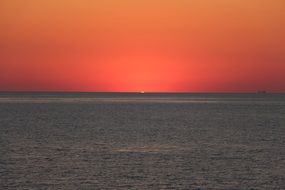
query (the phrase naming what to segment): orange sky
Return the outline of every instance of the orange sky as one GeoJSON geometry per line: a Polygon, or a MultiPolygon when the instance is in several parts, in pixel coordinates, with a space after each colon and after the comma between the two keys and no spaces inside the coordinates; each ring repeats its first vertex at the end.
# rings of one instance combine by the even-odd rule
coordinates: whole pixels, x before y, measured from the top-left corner
{"type": "Polygon", "coordinates": [[[100,1],[86,0],[0,0],[0,91],[135,91],[204,92],[254,92],[258,90],[265,90],[275,92],[285,92],[285,0],[104,0],[100,1]]]}

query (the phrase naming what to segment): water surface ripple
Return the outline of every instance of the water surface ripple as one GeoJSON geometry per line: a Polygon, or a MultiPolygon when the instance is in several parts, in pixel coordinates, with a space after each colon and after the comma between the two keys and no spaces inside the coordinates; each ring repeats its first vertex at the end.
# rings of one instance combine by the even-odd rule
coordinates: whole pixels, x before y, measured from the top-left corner
{"type": "Polygon", "coordinates": [[[70,93],[51,93],[25,94],[2,93],[0,97],[0,189],[198,189],[215,189],[219,190],[244,189],[285,189],[285,96],[281,94],[148,94],[70,93]]]}

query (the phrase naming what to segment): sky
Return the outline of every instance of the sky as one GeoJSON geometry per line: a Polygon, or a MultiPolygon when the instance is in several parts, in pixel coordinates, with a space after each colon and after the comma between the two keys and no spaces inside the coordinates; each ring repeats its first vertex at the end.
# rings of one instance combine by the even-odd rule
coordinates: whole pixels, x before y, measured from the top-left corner
{"type": "Polygon", "coordinates": [[[285,92],[285,0],[103,0],[99,1],[89,0],[0,0],[0,91],[71,91],[138,92],[142,91],[149,92],[255,92],[261,90],[273,92],[285,92]]]}

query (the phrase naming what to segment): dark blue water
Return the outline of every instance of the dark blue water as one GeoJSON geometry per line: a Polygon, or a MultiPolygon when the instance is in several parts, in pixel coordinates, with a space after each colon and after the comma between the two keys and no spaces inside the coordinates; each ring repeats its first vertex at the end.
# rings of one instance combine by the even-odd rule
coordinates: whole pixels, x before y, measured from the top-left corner
{"type": "Polygon", "coordinates": [[[146,94],[82,93],[24,93],[20,94],[10,93],[1,93],[0,98],[0,189],[226,189],[285,189],[285,95],[279,94],[146,94]]]}

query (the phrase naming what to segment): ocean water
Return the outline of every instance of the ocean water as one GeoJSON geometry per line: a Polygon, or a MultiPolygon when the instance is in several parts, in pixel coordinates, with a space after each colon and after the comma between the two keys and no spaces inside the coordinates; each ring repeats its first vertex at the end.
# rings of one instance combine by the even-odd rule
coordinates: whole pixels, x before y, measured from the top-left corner
{"type": "Polygon", "coordinates": [[[285,95],[279,94],[147,94],[89,93],[0,93],[0,189],[180,189],[215,189],[219,190],[244,189],[285,189],[285,95]]]}

